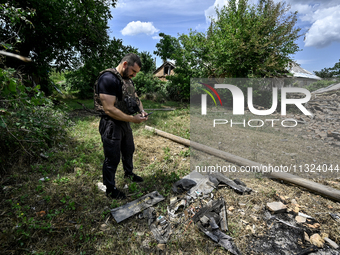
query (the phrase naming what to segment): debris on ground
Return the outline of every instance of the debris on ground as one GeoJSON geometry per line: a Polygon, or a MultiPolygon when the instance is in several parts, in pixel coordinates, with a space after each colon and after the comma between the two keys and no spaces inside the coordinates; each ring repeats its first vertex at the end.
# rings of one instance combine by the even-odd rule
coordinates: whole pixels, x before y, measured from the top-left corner
{"type": "Polygon", "coordinates": [[[216,173],[209,175],[219,181],[219,183],[222,183],[228,186],[240,194],[249,193],[252,191],[250,188],[246,187],[244,183],[237,179],[234,181],[224,176],[223,174],[219,173],[216,173]]]}
{"type": "Polygon", "coordinates": [[[272,213],[276,213],[285,212],[287,210],[287,206],[285,205],[281,202],[270,202],[272,203],[267,203],[267,207],[272,213]]]}
{"type": "Polygon", "coordinates": [[[316,91],[312,92],[312,97],[305,106],[313,115],[312,117],[306,117],[300,114],[297,114],[293,116],[302,126],[297,129],[301,134],[302,138],[307,139],[319,139],[331,145],[340,146],[340,137],[338,132],[340,128],[340,123],[339,125],[338,119],[340,84],[336,84],[330,86],[326,88],[322,88],[316,91]]]}
{"type": "Polygon", "coordinates": [[[162,215],[156,218],[156,213],[154,207],[150,207],[143,211],[142,216],[143,218],[147,219],[147,222],[152,233],[154,237],[158,242],[160,244],[166,244],[171,234],[171,224],[162,215]]]}
{"type": "Polygon", "coordinates": [[[332,240],[327,237],[324,238],[324,239],[328,244],[329,245],[333,248],[336,249],[340,248],[339,247],[339,245],[338,245],[332,240]]]}
{"type": "Polygon", "coordinates": [[[117,208],[111,210],[111,213],[117,223],[119,223],[124,220],[138,213],[151,206],[164,200],[165,198],[156,191],[150,193],[124,205],[117,208]]]}
{"type": "Polygon", "coordinates": [[[197,184],[190,189],[188,193],[188,196],[192,197],[194,199],[198,198],[200,196],[206,196],[212,192],[216,187],[213,182],[210,181],[209,176],[205,175],[203,175],[195,171],[192,171],[191,173],[186,176],[183,177],[183,179],[188,179],[193,181],[197,183],[197,184]]]}
{"type": "Polygon", "coordinates": [[[239,185],[241,184],[240,180],[236,180],[239,184],[234,181],[229,179],[220,173],[215,173],[206,175],[202,175],[200,172],[192,171],[191,173],[184,177],[173,186],[177,187],[178,185],[182,186],[185,182],[187,189],[189,186],[188,184],[198,183],[196,185],[191,187],[188,193],[188,195],[194,199],[200,196],[206,197],[210,193],[216,188],[217,188],[219,184],[223,184],[231,188],[237,192],[241,194],[249,193],[252,191],[250,188],[246,187],[244,183],[242,182],[243,185],[239,185]],[[189,182],[189,180],[192,181],[193,182],[189,182]]]}
{"type": "MultiPolygon", "coordinates": [[[[203,175],[197,172],[192,172],[173,185],[172,191],[175,195],[170,197],[166,215],[158,215],[153,205],[165,199],[159,193],[155,191],[125,205],[110,211],[112,215],[118,223],[140,212],[139,218],[146,220],[153,237],[157,242],[157,249],[159,253],[166,251],[166,245],[172,235],[180,236],[184,234],[190,226],[195,226],[213,241],[232,254],[241,255],[240,251],[232,237],[228,235],[228,214],[236,213],[235,207],[227,207],[225,200],[221,197],[214,198],[213,190],[218,188],[227,186],[240,195],[248,194],[253,191],[240,180],[231,180],[221,174],[215,174],[203,175]]],[[[279,201],[269,202],[263,206],[263,223],[265,231],[257,232],[254,224],[241,220],[242,224],[246,225],[245,229],[250,230],[246,236],[248,242],[250,254],[301,254],[320,254],[337,254],[339,247],[326,233],[322,232],[320,223],[311,216],[301,211],[301,207],[295,199],[277,195],[279,201]]],[[[340,220],[336,213],[329,213],[330,217],[336,221],[340,220]]],[[[238,204],[240,208],[245,208],[247,204],[241,201],[238,204]]],[[[241,216],[246,214],[247,210],[238,210],[241,216]]],[[[259,221],[260,217],[254,217],[254,221],[259,221]]],[[[262,207],[254,208],[259,211],[262,207]]],[[[148,250],[147,246],[143,247],[148,250]]]]}
{"type": "Polygon", "coordinates": [[[219,200],[214,200],[210,201],[207,205],[203,207],[194,215],[192,220],[196,223],[199,229],[208,236],[215,242],[233,254],[237,255],[241,254],[237,247],[233,241],[233,238],[226,234],[222,232],[219,228],[220,228],[218,224],[220,224],[222,230],[227,230],[227,217],[225,213],[225,201],[221,199],[217,199],[219,200]]]}
{"type": "Polygon", "coordinates": [[[188,191],[197,184],[194,180],[184,178],[180,180],[173,184],[172,191],[175,193],[182,193],[186,191],[188,191]]]}
{"type": "Polygon", "coordinates": [[[336,214],[330,213],[330,215],[333,219],[339,223],[340,223],[340,216],[336,214]]]}
{"type": "Polygon", "coordinates": [[[106,192],[106,187],[102,182],[98,182],[97,185],[98,189],[104,192],[106,192]]]}
{"type": "Polygon", "coordinates": [[[263,218],[266,223],[267,231],[260,235],[249,237],[249,248],[253,253],[250,254],[266,254],[270,255],[283,254],[301,254],[299,255],[308,254],[339,254],[337,244],[328,238],[328,234],[324,233],[320,233],[319,228],[314,228],[313,225],[321,225],[316,220],[306,214],[300,213],[298,214],[293,211],[283,211],[279,212],[274,215],[270,211],[265,211],[263,218]],[[299,221],[297,217],[303,217],[304,215],[305,221],[299,221]]]}
{"type": "MultiPolygon", "coordinates": [[[[236,255],[240,255],[241,253],[238,249],[233,241],[233,238],[225,234],[218,229],[213,229],[212,226],[214,224],[211,224],[210,228],[212,229],[210,230],[206,228],[199,222],[198,224],[198,228],[208,236],[215,242],[217,243],[231,253],[236,255]]],[[[213,218],[210,220],[213,221],[213,218]]]]}

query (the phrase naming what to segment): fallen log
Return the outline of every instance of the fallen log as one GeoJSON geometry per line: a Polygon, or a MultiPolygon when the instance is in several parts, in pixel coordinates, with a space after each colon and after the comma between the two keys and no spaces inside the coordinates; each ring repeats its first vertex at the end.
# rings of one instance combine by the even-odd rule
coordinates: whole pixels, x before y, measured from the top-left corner
{"type": "MultiPolygon", "coordinates": [[[[212,148],[208,146],[200,144],[178,136],[173,135],[169,133],[153,128],[149,126],[145,126],[145,130],[146,129],[155,133],[161,136],[171,140],[204,152],[213,155],[240,166],[255,166],[261,171],[265,165],[249,160],[243,158],[217,149],[212,148]]],[[[340,202],[340,190],[329,187],[306,179],[300,177],[289,173],[279,172],[271,172],[266,174],[270,178],[282,180],[305,188],[319,194],[334,200],[340,202]]]]}
{"type": "Polygon", "coordinates": [[[149,109],[143,109],[146,111],[173,111],[177,109],[174,108],[154,108],[156,109],[151,108],[149,109]]]}

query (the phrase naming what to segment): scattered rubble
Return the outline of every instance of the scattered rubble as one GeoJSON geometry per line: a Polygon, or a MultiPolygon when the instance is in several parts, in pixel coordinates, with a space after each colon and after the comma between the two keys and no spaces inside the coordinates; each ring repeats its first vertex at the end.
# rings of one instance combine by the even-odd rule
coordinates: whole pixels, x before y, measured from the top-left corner
{"type": "MultiPolygon", "coordinates": [[[[248,213],[246,207],[248,202],[238,201],[239,209],[228,206],[223,198],[213,199],[212,191],[216,188],[221,187],[221,183],[227,186],[240,195],[249,194],[252,190],[239,180],[232,181],[221,174],[203,175],[193,172],[174,184],[173,190],[176,195],[170,198],[170,203],[167,207],[168,215],[157,215],[155,209],[151,206],[165,199],[157,191],[153,192],[123,206],[110,210],[117,223],[141,211],[138,218],[146,220],[153,237],[158,243],[156,247],[158,253],[165,252],[167,243],[171,235],[183,235],[190,225],[194,225],[212,240],[232,254],[240,255],[241,254],[232,237],[228,235],[228,215],[239,213],[241,217],[248,213]]],[[[266,231],[257,231],[255,224],[241,219],[241,225],[250,233],[245,236],[249,241],[249,254],[329,254],[337,254],[338,245],[329,238],[328,234],[321,233],[321,225],[312,217],[300,211],[305,206],[300,206],[296,200],[288,197],[276,195],[280,201],[268,203],[264,206],[255,205],[250,212],[264,210],[263,218],[266,231]]],[[[143,242],[143,250],[146,252],[150,251],[150,246],[143,242]]],[[[339,221],[339,215],[330,213],[333,220],[339,221]]],[[[261,221],[261,217],[253,216],[254,223],[261,221]]],[[[102,224],[101,230],[106,231],[108,225],[102,224]]]]}
{"type": "Polygon", "coordinates": [[[203,207],[194,215],[193,220],[197,224],[198,228],[208,236],[215,242],[219,244],[219,245],[223,247],[231,253],[237,255],[241,254],[240,252],[234,243],[232,237],[220,231],[218,224],[219,223],[222,229],[228,230],[227,223],[227,217],[225,213],[225,204],[224,200],[214,200],[209,203],[204,207],[203,207]]]}
{"type": "Polygon", "coordinates": [[[300,125],[298,129],[304,139],[320,139],[327,143],[331,145],[340,146],[340,132],[339,134],[340,126],[340,84],[331,86],[337,90],[328,90],[322,89],[318,91],[313,92],[310,101],[304,106],[314,115],[311,117],[298,114],[291,116],[296,119],[300,125]]]}

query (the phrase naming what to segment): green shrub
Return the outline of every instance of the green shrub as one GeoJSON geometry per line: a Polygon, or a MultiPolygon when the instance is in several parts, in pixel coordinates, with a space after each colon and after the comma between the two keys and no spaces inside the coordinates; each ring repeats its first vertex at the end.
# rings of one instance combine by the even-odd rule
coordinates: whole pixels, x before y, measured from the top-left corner
{"type": "Polygon", "coordinates": [[[166,82],[161,80],[153,75],[152,73],[145,73],[141,71],[140,71],[133,80],[136,90],[136,91],[138,95],[142,95],[150,93],[162,93],[166,92],[165,89],[166,82]]]}
{"type": "Polygon", "coordinates": [[[41,149],[45,149],[61,141],[65,136],[65,128],[71,123],[61,109],[54,109],[52,101],[44,96],[44,93],[39,90],[39,85],[33,88],[25,86],[17,72],[13,69],[0,69],[0,141],[0,151],[2,151],[0,158],[0,165],[7,166],[18,162],[18,158],[30,159],[40,153],[41,149]]]}

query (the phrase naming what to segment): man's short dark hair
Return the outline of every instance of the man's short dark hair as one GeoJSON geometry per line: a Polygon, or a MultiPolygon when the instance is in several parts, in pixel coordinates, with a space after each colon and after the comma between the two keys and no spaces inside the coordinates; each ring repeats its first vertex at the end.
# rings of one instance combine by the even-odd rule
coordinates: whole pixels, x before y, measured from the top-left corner
{"type": "Polygon", "coordinates": [[[141,61],[138,55],[137,55],[133,53],[128,53],[130,54],[125,55],[121,61],[120,63],[122,63],[126,61],[128,64],[128,66],[134,66],[135,62],[141,69],[142,66],[141,61]]]}

